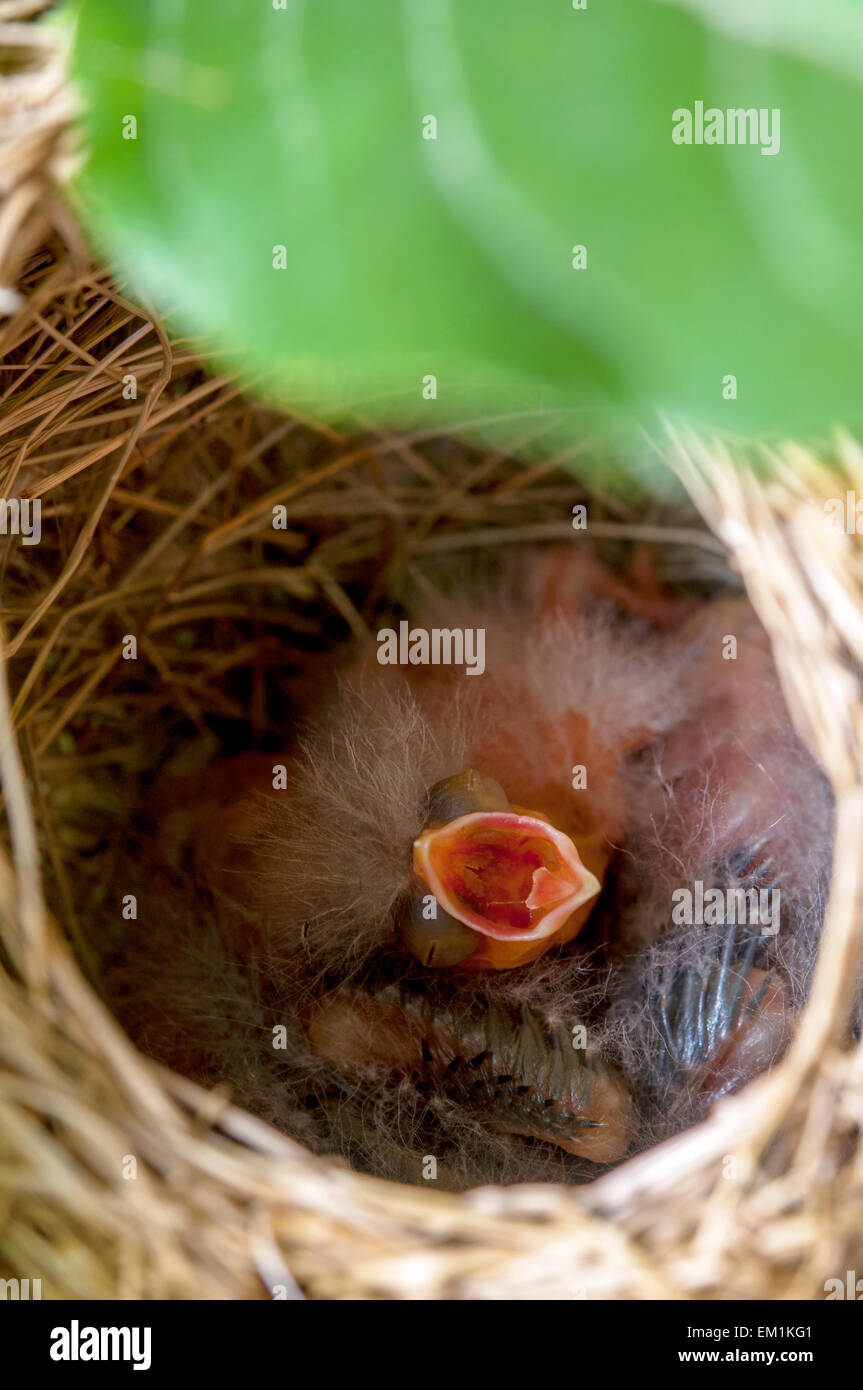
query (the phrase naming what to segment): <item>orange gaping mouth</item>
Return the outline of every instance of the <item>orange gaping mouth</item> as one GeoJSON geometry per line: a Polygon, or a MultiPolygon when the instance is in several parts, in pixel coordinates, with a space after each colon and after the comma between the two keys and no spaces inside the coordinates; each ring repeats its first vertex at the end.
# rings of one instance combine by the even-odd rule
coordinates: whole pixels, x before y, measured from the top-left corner
{"type": "Polygon", "coordinates": [[[601,882],[583,865],[573,841],[540,816],[509,811],[481,811],[459,817],[442,826],[424,831],[414,843],[413,860],[415,873],[425,883],[443,908],[453,917],[483,935],[501,941],[539,941],[555,934],[578,908],[598,894],[601,882]]]}

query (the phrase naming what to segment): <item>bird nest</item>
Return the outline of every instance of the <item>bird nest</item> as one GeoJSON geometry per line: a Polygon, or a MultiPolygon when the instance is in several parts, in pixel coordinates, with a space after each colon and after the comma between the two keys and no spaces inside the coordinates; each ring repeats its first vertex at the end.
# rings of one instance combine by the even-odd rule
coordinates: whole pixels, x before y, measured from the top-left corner
{"type": "MultiPolygon", "coordinates": [[[[0,1276],[42,1279],[45,1296],[92,1298],[526,1298],[823,1297],[825,1278],[863,1266],[863,1043],[847,1043],[863,951],[863,568],[857,532],[825,528],[825,501],[863,492],[863,453],[845,438],[820,459],[789,444],[755,454],[666,432],[660,454],[692,499],[682,510],[580,487],[561,457],[541,459],[541,420],[530,467],[466,439],[367,430],[349,438],[326,425],[250,403],[234,380],[212,373],[197,346],[169,333],[90,261],[55,184],[68,171],[70,102],[54,46],[10,22],[3,33],[9,71],[2,84],[0,271],[5,311],[0,473],[5,496],[41,501],[40,544],[1,537],[4,660],[0,696],[0,769],[7,826],[0,876],[0,1276]],[[796,728],[829,776],[836,798],[834,870],[814,982],[791,1049],[771,1071],[717,1105],[706,1121],[584,1186],[483,1187],[459,1195],[383,1181],[313,1154],[244,1111],[234,1098],[171,1073],[137,1051],[103,1002],[99,967],[129,816],[139,794],[185,732],[203,758],[279,734],[286,696],[312,682],[333,645],[348,635],[364,641],[388,590],[427,558],[571,537],[570,507],[590,495],[592,536],[613,559],[646,545],[684,568],[690,555],[739,574],[767,631],[796,728]],[[137,634],[138,660],[122,660],[124,636],[137,634]],[[286,528],[269,526],[274,504],[285,506],[286,528]]],[[[40,6],[5,5],[0,15],[9,22],[40,6]]],[[[584,444],[577,460],[584,476],[597,477],[584,444]]]]}

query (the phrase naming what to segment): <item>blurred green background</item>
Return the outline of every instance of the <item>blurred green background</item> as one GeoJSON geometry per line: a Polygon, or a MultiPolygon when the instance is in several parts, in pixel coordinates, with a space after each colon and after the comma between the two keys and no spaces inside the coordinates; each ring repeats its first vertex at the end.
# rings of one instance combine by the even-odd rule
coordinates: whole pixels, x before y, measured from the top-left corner
{"type": "Polygon", "coordinates": [[[605,421],[655,422],[656,412],[739,435],[819,436],[834,425],[859,423],[863,324],[861,135],[863,131],[863,11],[859,2],[594,0],[576,10],[568,0],[324,0],[76,0],[63,17],[74,26],[74,73],[83,93],[87,159],[76,192],[96,243],[179,329],[204,334],[220,359],[252,377],[260,395],[334,419],[438,426],[483,417],[489,433],[513,443],[537,410],[550,425],[545,444],[576,438],[605,421]],[[755,145],[675,145],[672,112],[700,101],[708,107],[780,108],[781,146],[774,156],[755,145]],[[727,374],[737,378],[737,399],[722,396],[727,374]],[[571,265],[576,245],[586,247],[586,269],[571,265]]]}

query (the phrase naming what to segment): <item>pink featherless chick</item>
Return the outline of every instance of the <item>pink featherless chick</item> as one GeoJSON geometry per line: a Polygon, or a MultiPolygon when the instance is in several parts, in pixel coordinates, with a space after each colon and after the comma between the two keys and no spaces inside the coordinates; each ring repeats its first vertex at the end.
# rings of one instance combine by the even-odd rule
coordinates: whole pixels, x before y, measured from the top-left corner
{"type": "MultiPolygon", "coordinates": [[[[240,977],[255,977],[260,1015],[272,997],[294,1019],[280,1106],[263,1105],[292,1128],[283,1097],[315,1075],[323,1109],[334,1078],[372,1114],[371,1097],[413,1088],[425,1112],[467,1117],[487,1133],[526,1136],[598,1163],[623,1156],[633,1137],[629,1085],[600,1048],[575,1049],[570,1030],[602,1002],[587,955],[571,947],[598,902],[611,861],[627,837],[642,774],[641,753],[685,714],[682,674],[689,660],[685,648],[659,626],[687,611],[653,592],[630,589],[587,558],[553,550],[513,565],[493,594],[485,586],[418,607],[409,615],[412,629],[483,630],[486,669],[473,677],[460,665],[381,665],[375,651],[348,660],[295,748],[283,755],[246,755],[215,767],[208,778],[157,788],[158,815],[169,858],[211,896],[219,921],[217,950],[230,954],[240,977]]],[[[212,1072],[226,1076],[213,1047],[212,1072]]],[[[170,971],[176,980],[176,937],[170,971]]]]}
{"type": "Polygon", "coordinates": [[[484,633],[484,670],[471,676],[463,664],[382,665],[375,650],[348,656],[295,745],[284,753],[243,755],[194,780],[154,790],[158,853],[173,869],[149,915],[146,970],[123,977],[127,1015],[150,1051],[205,1080],[228,1082],[242,1101],[319,1151],[340,1150],[370,1170],[410,1177],[418,1153],[443,1154],[456,1184],[536,1176],[543,1155],[590,1165],[612,1163],[659,1130],[684,1093],[708,1100],[770,1062],[782,1045],[806,957],[796,925],[765,960],[734,934],[717,942],[672,932],[672,893],[689,874],[765,876],[780,864],[790,898],[808,901],[807,849],[822,860],[824,786],[789,729],[763,637],[749,645],[751,611],[743,601],[734,611],[743,656],[731,677],[715,643],[732,622],[721,602],[699,607],[668,597],[644,570],[628,583],[585,556],[552,549],[513,562],[495,587],[454,582],[451,594],[409,609],[411,630],[484,633]],[[182,905],[183,883],[194,884],[195,912],[182,905]],[[275,1029],[284,1036],[277,1055],[267,1041],[275,1029]]]}

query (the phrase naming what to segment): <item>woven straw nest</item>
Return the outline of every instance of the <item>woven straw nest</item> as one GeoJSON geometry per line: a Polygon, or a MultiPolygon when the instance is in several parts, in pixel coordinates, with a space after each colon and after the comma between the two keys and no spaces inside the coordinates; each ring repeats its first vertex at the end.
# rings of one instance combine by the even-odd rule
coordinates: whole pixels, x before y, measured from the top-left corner
{"type": "MultiPolygon", "coordinates": [[[[139,1055],[100,1002],[91,922],[99,915],[107,865],[123,854],[122,819],[154,750],[147,731],[176,709],[205,736],[212,721],[248,719],[257,733],[268,715],[254,693],[290,647],[313,656],[335,633],[366,631],[359,593],[374,597],[397,567],[426,552],[563,534],[575,488],[554,459],[525,471],[498,454],[436,440],[367,433],[359,440],[249,404],[231,381],[210,375],[189,344],[171,338],[89,263],[67,209],[53,190],[74,157],[67,132],[72,108],[55,45],[16,23],[40,5],[0,4],[5,77],[0,85],[1,277],[6,312],[0,470],[6,494],[42,498],[44,540],[35,548],[2,538],[2,619],[5,649],[0,697],[0,769],[8,828],[0,868],[0,1276],[42,1277],[44,1296],[186,1298],[292,1296],[461,1298],[822,1297],[825,1277],[863,1266],[863,1046],[845,1041],[863,947],[863,556],[858,538],[825,529],[823,500],[863,489],[863,453],[843,439],[825,463],[790,445],[748,461],[721,445],[667,436],[665,454],[710,530],[671,528],[666,539],[729,552],[770,635],[794,719],[831,779],[837,798],[835,869],[814,988],[791,1051],[773,1072],[718,1105],[707,1122],[584,1187],[486,1188],[460,1196],[380,1182],[308,1153],[215,1093],[206,1092],[139,1055]],[[275,500],[289,506],[283,565],[263,559],[262,527],[275,500]],[[118,657],[123,633],[139,633],[138,675],[130,682],[118,657]],[[401,489],[387,487],[382,460],[403,463],[401,489]],[[123,400],[119,386],[129,372],[138,378],[138,399],[123,400]],[[232,677],[251,670],[245,706],[232,677]]],[[[656,539],[651,517],[620,510],[603,510],[605,535],[656,539]]]]}

